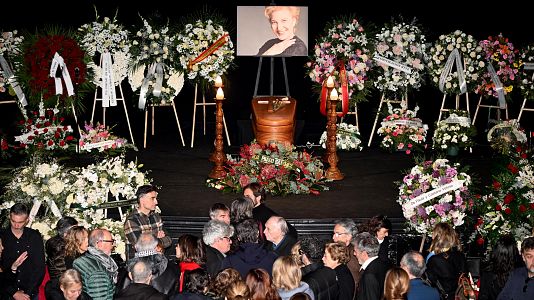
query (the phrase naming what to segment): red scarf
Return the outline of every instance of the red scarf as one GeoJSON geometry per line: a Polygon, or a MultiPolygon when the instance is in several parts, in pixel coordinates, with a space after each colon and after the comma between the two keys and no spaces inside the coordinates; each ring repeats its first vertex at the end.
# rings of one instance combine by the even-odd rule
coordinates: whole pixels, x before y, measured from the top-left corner
{"type": "Polygon", "coordinates": [[[180,262],[179,265],[181,274],[180,279],[180,283],[179,290],[180,294],[183,290],[183,286],[184,276],[185,271],[191,271],[196,269],[201,268],[201,266],[194,262],[180,262]]]}

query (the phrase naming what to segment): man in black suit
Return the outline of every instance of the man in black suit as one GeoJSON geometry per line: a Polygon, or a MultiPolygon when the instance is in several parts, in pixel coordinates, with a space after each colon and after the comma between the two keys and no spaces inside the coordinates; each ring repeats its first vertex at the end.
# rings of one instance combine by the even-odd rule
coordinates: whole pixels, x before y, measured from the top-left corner
{"type": "Polygon", "coordinates": [[[279,256],[287,256],[291,254],[291,249],[296,242],[296,239],[292,236],[288,234],[288,228],[287,223],[283,217],[277,216],[273,216],[266,221],[264,233],[266,240],[266,249],[275,252],[279,256]]]}
{"type": "Polygon", "coordinates": [[[305,266],[301,268],[302,274],[302,280],[308,284],[314,293],[315,297],[315,300],[328,300],[333,299],[337,300],[339,295],[339,289],[336,276],[336,272],[332,269],[324,266],[322,259],[324,253],[325,243],[312,236],[307,236],[300,240],[300,250],[299,252],[301,261],[305,266]]]}
{"type": "Polygon", "coordinates": [[[211,220],[203,227],[203,240],[206,246],[206,271],[214,278],[219,271],[222,270],[222,263],[230,249],[232,242],[231,238],[234,233],[234,228],[230,225],[218,220],[211,220]]]}
{"type": "Polygon", "coordinates": [[[354,249],[354,253],[361,265],[361,274],[359,284],[357,291],[357,300],[378,300],[382,299],[386,274],[389,268],[388,264],[382,260],[378,259],[379,248],[380,246],[376,237],[367,232],[364,232],[357,235],[353,241],[354,249]]]}
{"type": "MultiPolygon", "coordinates": [[[[279,214],[274,211],[265,204],[266,198],[266,193],[264,189],[259,183],[255,182],[249,184],[244,187],[243,191],[243,195],[252,201],[254,206],[252,213],[253,213],[253,218],[261,223],[261,228],[259,228],[260,232],[263,232],[265,228],[265,225],[268,219],[273,216],[279,216],[279,214]]],[[[292,225],[288,223],[287,225],[289,234],[296,240],[298,239],[298,234],[296,230],[292,225]]]]}
{"type": "Polygon", "coordinates": [[[145,261],[137,261],[133,266],[129,276],[133,283],[118,293],[115,297],[115,299],[120,300],[166,300],[170,298],[167,295],[160,292],[150,285],[152,278],[152,263],[145,261]]]}

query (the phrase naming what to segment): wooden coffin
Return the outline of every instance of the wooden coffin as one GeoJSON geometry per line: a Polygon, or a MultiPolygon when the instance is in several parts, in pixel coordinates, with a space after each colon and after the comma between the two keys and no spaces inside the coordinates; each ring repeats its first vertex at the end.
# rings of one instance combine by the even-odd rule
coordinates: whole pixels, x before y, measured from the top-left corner
{"type": "Polygon", "coordinates": [[[279,142],[287,144],[293,144],[294,140],[295,119],[296,107],[296,99],[289,97],[275,97],[268,96],[264,97],[257,97],[252,100],[253,124],[253,129],[257,142],[263,145],[268,144],[271,142],[279,142]]]}

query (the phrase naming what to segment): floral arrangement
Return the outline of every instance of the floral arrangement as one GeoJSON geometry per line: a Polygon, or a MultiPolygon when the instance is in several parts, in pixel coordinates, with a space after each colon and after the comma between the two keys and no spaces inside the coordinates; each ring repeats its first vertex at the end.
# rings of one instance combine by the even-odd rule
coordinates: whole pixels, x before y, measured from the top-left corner
{"type": "Polygon", "coordinates": [[[488,132],[487,137],[491,147],[496,151],[504,155],[508,155],[511,150],[516,147],[527,142],[527,137],[517,120],[514,119],[510,120],[504,121],[492,127],[488,132]]]}
{"type": "Polygon", "coordinates": [[[24,45],[22,56],[23,66],[18,73],[19,82],[25,87],[30,104],[36,105],[43,100],[47,107],[56,107],[59,100],[62,102],[61,106],[70,109],[72,103],[77,109],[80,100],[83,99],[84,94],[93,89],[91,83],[92,75],[88,73],[87,63],[91,60],[81,48],[77,41],[66,34],[51,34],[37,34],[28,38],[24,45]],[[51,70],[52,66],[57,67],[55,70],[51,70]],[[55,76],[51,77],[51,73],[55,76]]]}
{"type": "Polygon", "coordinates": [[[473,91],[478,83],[480,74],[485,66],[485,60],[483,56],[482,48],[473,37],[459,30],[457,30],[452,33],[445,35],[440,35],[438,39],[430,49],[430,59],[428,63],[428,67],[432,81],[437,87],[438,85],[444,94],[462,94],[467,91],[473,91]],[[463,91],[460,86],[460,81],[464,81],[465,87],[463,91]],[[464,75],[459,77],[458,71],[460,67],[464,75]],[[457,59],[454,58],[457,54],[457,59]]]}
{"type": "Polygon", "coordinates": [[[73,131],[71,127],[63,124],[65,118],[58,115],[59,111],[57,108],[51,109],[45,109],[43,101],[39,105],[39,111],[33,111],[27,120],[20,120],[18,124],[21,130],[21,135],[15,137],[15,142],[19,143],[14,147],[21,149],[30,154],[39,151],[46,151],[65,150],[75,143],[75,137],[72,135],[73,131]]]}
{"type": "Polygon", "coordinates": [[[117,22],[116,17],[112,20],[105,16],[102,23],[98,22],[98,15],[95,21],[89,24],[82,25],[78,30],[79,35],[78,37],[81,46],[90,56],[94,56],[97,52],[101,54],[108,52],[113,54],[119,52],[128,53],[130,45],[128,38],[129,32],[123,28],[123,26],[117,22]]]}
{"type": "Polygon", "coordinates": [[[534,77],[533,79],[534,73],[534,45],[528,45],[524,50],[520,52],[521,62],[522,62],[521,66],[520,71],[521,84],[519,86],[522,94],[525,99],[534,100],[534,77]]]}
{"type": "Polygon", "coordinates": [[[371,83],[368,79],[368,73],[371,66],[370,51],[370,44],[362,26],[356,19],[349,19],[331,23],[327,26],[324,34],[317,39],[311,59],[306,65],[308,75],[317,88],[321,89],[324,81],[330,76],[335,77],[338,84],[346,81],[348,96],[352,104],[362,101],[368,93],[371,83]]]}
{"type": "Polygon", "coordinates": [[[432,229],[436,223],[444,222],[449,223],[455,227],[463,224],[466,216],[466,209],[469,208],[471,201],[468,187],[471,183],[471,179],[469,175],[463,172],[459,172],[459,164],[450,165],[447,159],[438,159],[434,161],[425,161],[414,166],[409,173],[405,175],[399,187],[399,195],[397,202],[402,206],[403,214],[408,222],[408,228],[422,234],[426,234],[431,235],[432,229]]]}
{"type": "Polygon", "coordinates": [[[456,145],[460,148],[466,148],[471,147],[474,143],[473,139],[476,135],[476,130],[475,126],[471,125],[470,119],[466,111],[452,111],[447,119],[437,122],[433,137],[434,148],[444,150],[452,145],[456,145]]]}
{"type": "MultiPolygon", "coordinates": [[[[486,40],[480,42],[485,58],[493,67],[497,76],[502,84],[502,88],[505,97],[510,94],[516,81],[519,77],[519,52],[508,39],[499,34],[498,36],[491,36],[486,40]]],[[[499,89],[494,81],[490,71],[486,71],[481,77],[478,85],[475,91],[477,94],[498,97],[499,89]]]]}
{"type": "MultiPolygon", "coordinates": [[[[338,149],[345,150],[362,150],[360,133],[357,127],[353,125],[342,122],[342,123],[337,124],[336,144],[338,149]]],[[[328,132],[324,131],[321,136],[319,142],[322,147],[326,149],[327,133],[328,132]]]]}
{"type": "MultiPolygon", "coordinates": [[[[174,46],[175,36],[169,33],[169,28],[166,26],[159,28],[155,28],[146,20],[142,18],[143,22],[143,26],[132,39],[132,44],[130,48],[130,53],[134,60],[131,67],[129,77],[129,82],[134,92],[140,88],[142,92],[146,87],[146,99],[149,103],[158,104],[170,103],[173,98],[179,93],[183,86],[183,78],[182,71],[175,67],[179,64],[175,61],[177,53],[172,50],[174,46]]],[[[140,103],[140,109],[144,105],[140,103]]]]}
{"type": "Polygon", "coordinates": [[[12,30],[14,31],[1,32],[0,39],[0,55],[4,56],[9,58],[20,54],[22,44],[24,40],[24,37],[19,35],[17,30],[12,30]]]}
{"type": "Polygon", "coordinates": [[[0,71],[0,93],[5,93],[7,89],[6,88],[6,84],[8,83],[6,78],[4,78],[4,76],[3,71],[0,71]]]}
{"type": "Polygon", "coordinates": [[[86,151],[90,152],[94,150],[95,151],[102,152],[110,150],[115,150],[120,148],[124,148],[130,146],[126,139],[122,138],[112,135],[110,128],[103,125],[104,124],[97,123],[96,126],[90,123],[86,123],[83,130],[81,132],[81,136],[78,144],[81,151],[86,151]]]}
{"type": "Polygon", "coordinates": [[[210,19],[204,21],[198,20],[192,24],[186,24],[184,31],[178,35],[176,49],[180,56],[179,62],[183,69],[186,70],[187,78],[191,80],[205,80],[208,82],[214,82],[217,75],[222,76],[231,67],[235,57],[234,52],[234,46],[231,40],[228,32],[224,30],[223,26],[214,22],[210,19]]]}
{"type": "Polygon", "coordinates": [[[422,147],[426,140],[427,128],[427,125],[422,123],[422,120],[416,117],[419,108],[417,105],[413,111],[407,109],[405,102],[403,102],[400,108],[393,108],[389,102],[388,105],[388,109],[389,115],[383,119],[381,126],[377,131],[378,134],[384,137],[380,145],[383,148],[392,151],[399,150],[403,151],[407,154],[411,154],[411,152],[422,147]]]}
{"type": "Polygon", "coordinates": [[[292,145],[286,145],[277,143],[263,146],[254,141],[249,145],[242,146],[240,150],[240,159],[235,159],[229,156],[226,163],[226,168],[227,172],[226,176],[220,179],[207,179],[208,186],[228,192],[232,192],[241,193],[244,186],[252,182],[258,182],[264,187],[266,191],[272,195],[301,194],[320,194],[318,192],[329,189],[323,184],[326,180],[323,176],[323,166],[322,162],[305,151],[301,152],[295,150],[296,148],[292,145]]]}
{"type": "MultiPolygon", "coordinates": [[[[86,167],[69,169],[63,167],[54,161],[50,163],[32,160],[30,164],[16,170],[14,178],[7,186],[6,193],[1,196],[3,201],[0,205],[0,211],[9,209],[16,202],[31,204],[37,200],[46,201],[52,201],[56,204],[61,215],[74,216],[81,224],[91,228],[104,227],[110,230],[117,242],[115,251],[120,254],[124,254],[123,220],[113,220],[106,218],[101,205],[108,201],[109,197],[116,199],[134,199],[136,190],[142,185],[149,184],[151,181],[135,162],[126,163],[124,157],[108,158],[100,162],[86,167]]],[[[51,235],[50,224],[56,224],[58,216],[44,215],[38,214],[31,228],[38,229],[45,237],[51,235]]]]}
{"type": "Polygon", "coordinates": [[[374,82],[375,86],[383,92],[395,92],[399,91],[405,93],[408,88],[418,89],[421,85],[422,81],[422,73],[425,68],[424,63],[427,57],[425,41],[425,37],[417,26],[404,23],[400,23],[392,26],[387,26],[382,28],[380,33],[376,34],[376,50],[374,58],[378,66],[382,68],[383,72],[374,82]]]}
{"type": "Polygon", "coordinates": [[[534,224],[534,161],[531,152],[526,151],[525,148],[519,146],[514,148],[502,165],[499,172],[493,176],[493,183],[486,187],[486,194],[477,199],[476,206],[479,216],[475,226],[475,231],[471,238],[474,239],[478,237],[477,243],[483,244],[484,240],[489,242],[488,245],[492,245],[496,242],[498,238],[504,234],[512,234],[518,242],[531,235],[534,224]]]}

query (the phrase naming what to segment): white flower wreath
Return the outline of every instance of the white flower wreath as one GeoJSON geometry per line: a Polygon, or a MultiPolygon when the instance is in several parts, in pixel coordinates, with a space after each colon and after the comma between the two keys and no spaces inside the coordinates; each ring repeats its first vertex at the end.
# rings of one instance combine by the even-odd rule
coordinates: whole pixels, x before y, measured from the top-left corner
{"type": "MultiPolygon", "coordinates": [[[[184,77],[183,73],[177,71],[170,67],[164,74],[163,83],[161,89],[161,93],[160,97],[156,98],[153,94],[156,79],[155,78],[155,74],[152,74],[148,82],[147,100],[150,100],[148,102],[165,104],[170,103],[173,98],[180,92],[183,87],[184,83],[184,77]]],[[[130,72],[128,76],[128,80],[131,86],[133,91],[138,90],[142,85],[145,78],[145,72],[147,68],[144,64],[136,69],[130,72]]]]}
{"type": "Polygon", "coordinates": [[[203,21],[198,20],[193,24],[187,24],[184,32],[178,35],[177,40],[180,40],[176,48],[180,55],[180,64],[187,72],[188,79],[202,78],[212,83],[218,75],[222,76],[231,65],[234,59],[234,46],[227,31],[225,31],[221,25],[214,24],[212,20],[203,21]],[[211,47],[215,47],[213,53],[201,58],[199,56],[211,47]]]}
{"type": "Polygon", "coordinates": [[[424,63],[426,56],[425,36],[421,32],[419,28],[413,25],[403,23],[388,27],[382,28],[380,33],[376,35],[376,50],[374,59],[383,70],[383,74],[379,75],[374,84],[379,89],[384,92],[388,91],[395,92],[400,89],[403,91],[411,87],[417,89],[421,86],[422,78],[422,73],[425,67],[424,63]]]}
{"type": "Polygon", "coordinates": [[[462,94],[459,82],[458,67],[446,70],[447,63],[455,63],[455,61],[447,62],[456,48],[459,55],[461,67],[464,71],[466,91],[473,91],[477,84],[480,74],[486,66],[484,60],[482,48],[472,36],[464,33],[459,30],[457,30],[452,33],[445,35],[440,35],[439,38],[430,49],[430,59],[428,65],[429,70],[433,83],[438,86],[443,72],[449,72],[444,77],[443,92],[447,94],[462,94]]]}
{"type": "MultiPolygon", "coordinates": [[[[114,85],[117,87],[128,74],[130,58],[130,54],[128,53],[118,51],[112,54],[113,59],[113,63],[112,68],[114,85]]],[[[94,73],[93,83],[98,86],[102,88],[102,67],[98,65],[97,66],[94,62],[88,63],[88,67],[92,69],[94,73]]]]}
{"type": "Polygon", "coordinates": [[[0,39],[0,55],[7,56],[17,55],[20,54],[20,47],[23,41],[24,41],[24,37],[19,35],[17,30],[6,32],[1,32],[0,39]]]}
{"type": "Polygon", "coordinates": [[[534,100],[534,45],[530,45],[521,52],[521,59],[523,63],[521,69],[521,73],[520,78],[522,78],[520,86],[521,92],[524,98],[530,100],[534,100]]]}

